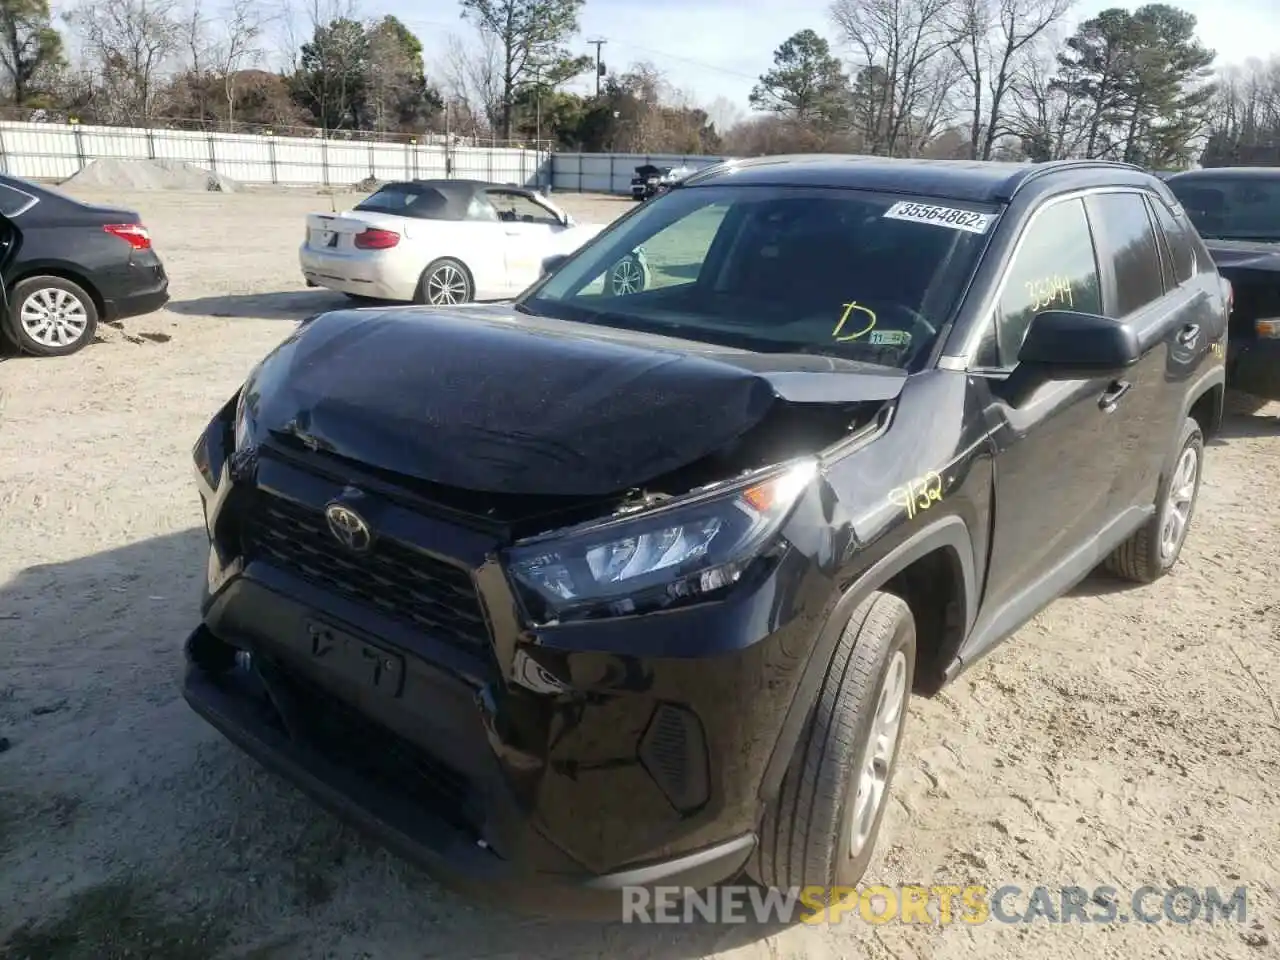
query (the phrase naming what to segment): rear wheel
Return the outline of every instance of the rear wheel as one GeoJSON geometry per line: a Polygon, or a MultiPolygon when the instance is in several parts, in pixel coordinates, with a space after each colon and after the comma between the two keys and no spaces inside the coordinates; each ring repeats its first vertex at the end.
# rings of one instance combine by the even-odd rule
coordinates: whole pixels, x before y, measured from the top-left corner
{"type": "Polygon", "coordinates": [[[645,258],[640,254],[632,252],[616,262],[607,275],[605,294],[615,296],[626,296],[643,291],[650,286],[652,279],[651,271],[645,258]]]}
{"type": "Polygon", "coordinates": [[[474,296],[474,290],[470,276],[464,265],[452,258],[444,258],[429,265],[422,275],[417,293],[417,302],[435,305],[449,305],[470,302],[474,296]]]}
{"type": "Polygon", "coordinates": [[[99,318],[98,311],[92,298],[85,289],[70,280],[53,276],[39,276],[26,278],[14,287],[10,299],[10,324],[12,334],[20,351],[39,356],[65,356],[79,351],[94,338],[99,318]]]}
{"type": "Polygon", "coordinates": [[[1105,569],[1119,577],[1139,583],[1151,583],[1167,574],[1178,560],[1192,521],[1200,487],[1204,448],[1204,438],[1200,427],[1195,419],[1188,417],[1183,424],[1179,438],[1178,454],[1171,471],[1159,484],[1155,515],[1141,528],[1111,554],[1104,563],[1105,569]]]}
{"type": "Polygon", "coordinates": [[[760,884],[774,888],[853,886],[862,878],[873,854],[901,744],[913,681],[916,645],[914,620],[907,604],[895,595],[878,591],[857,607],[842,635],[777,797],[766,810],[755,855],[747,872],[760,884]]]}

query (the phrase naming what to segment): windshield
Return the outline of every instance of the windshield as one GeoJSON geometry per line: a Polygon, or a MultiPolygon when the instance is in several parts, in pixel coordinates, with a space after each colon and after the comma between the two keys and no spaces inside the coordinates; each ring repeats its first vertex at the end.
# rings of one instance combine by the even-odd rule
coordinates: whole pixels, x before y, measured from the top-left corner
{"type": "Polygon", "coordinates": [[[521,310],[535,314],[656,333],[757,351],[819,354],[910,369],[928,355],[974,269],[997,214],[995,207],[842,189],[718,185],[674,190],[637,208],[575,254],[521,300],[521,310]]]}
{"type": "Polygon", "coordinates": [[[1173,179],[1168,184],[1201,236],[1209,239],[1280,241],[1280,176],[1272,177],[1223,178],[1200,177],[1184,180],[1173,179]]]}

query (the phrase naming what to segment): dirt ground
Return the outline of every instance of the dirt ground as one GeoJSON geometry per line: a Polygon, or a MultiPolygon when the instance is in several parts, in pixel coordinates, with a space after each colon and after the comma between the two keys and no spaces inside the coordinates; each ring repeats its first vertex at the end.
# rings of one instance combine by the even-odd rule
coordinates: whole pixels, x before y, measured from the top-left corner
{"type": "MultiPolygon", "coordinates": [[[[306,211],[329,207],[328,197],[255,193],[82,195],[140,209],[172,274],[172,303],[69,359],[0,362],[0,735],[11,741],[0,757],[0,956],[55,958],[394,958],[428,957],[893,958],[1261,957],[1280,953],[1280,424],[1280,406],[1229,416],[1225,438],[1211,446],[1199,510],[1181,565],[1159,585],[1134,590],[1092,580],[1039,616],[1000,650],[933,701],[915,703],[886,828],[867,882],[1111,886],[1127,892],[1146,884],[1250,889],[1246,924],[874,926],[854,919],[838,927],[647,926],[530,921],[462,900],[350,831],[233,748],[193,715],[177,695],[181,642],[195,621],[205,544],[189,460],[196,434],[262,355],[312,312],[345,304],[341,297],[304,288],[295,258],[306,211]]],[[[568,198],[565,205],[583,220],[625,211],[629,201],[568,198]]]]}

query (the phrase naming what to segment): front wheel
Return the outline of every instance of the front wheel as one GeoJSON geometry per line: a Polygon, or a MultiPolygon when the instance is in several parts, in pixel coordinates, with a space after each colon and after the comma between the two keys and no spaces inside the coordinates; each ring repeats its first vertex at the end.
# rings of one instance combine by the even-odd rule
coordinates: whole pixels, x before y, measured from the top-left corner
{"type": "Polygon", "coordinates": [[[826,888],[855,886],[864,874],[875,847],[903,735],[914,674],[916,636],[913,615],[905,602],[895,595],[877,591],[859,605],[842,634],[778,794],[766,809],[757,848],[747,871],[759,884],[774,888],[816,886],[826,888]]]}
{"type": "Polygon", "coordinates": [[[650,268],[645,257],[637,252],[632,252],[615,263],[608,273],[605,291],[608,296],[626,296],[641,292],[651,286],[652,276],[650,268]]]}
{"type": "Polygon", "coordinates": [[[10,326],[19,351],[38,356],[65,356],[79,351],[94,338],[99,318],[98,311],[92,298],[85,289],[70,280],[53,276],[40,276],[26,278],[14,287],[10,299],[10,326]]]}
{"type": "Polygon", "coordinates": [[[1204,452],[1204,436],[1195,418],[1187,417],[1182,426],[1179,437],[1178,453],[1171,471],[1162,479],[1158,489],[1155,515],[1107,558],[1103,566],[1112,574],[1137,583],[1151,583],[1167,574],[1178,561],[1192,521],[1200,487],[1204,452]]]}
{"type": "Polygon", "coordinates": [[[422,275],[417,293],[417,302],[435,305],[450,305],[466,303],[474,298],[474,290],[470,275],[463,264],[451,258],[444,258],[430,264],[422,275]]]}

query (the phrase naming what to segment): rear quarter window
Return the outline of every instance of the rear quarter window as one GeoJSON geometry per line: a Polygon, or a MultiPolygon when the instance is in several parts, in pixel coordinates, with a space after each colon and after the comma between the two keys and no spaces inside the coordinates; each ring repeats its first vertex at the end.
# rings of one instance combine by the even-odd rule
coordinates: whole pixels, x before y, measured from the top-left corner
{"type": "Polygon", "coordinates": [[[357,205],[354,210],[385,213],[423,219],[436,219],[442,217],[447,207],[447,201],[443,194],[436,189],[405,185],[389,185],[379,190],[357,205]]]}
{"type": "Polygon", "coordinates": [[[1098,254],[1110,260],[1115,275],[1115,302],[1111,307],[1115,317],[1123,317],[1142,309],[1164,295],[1164,284],[1156,235],[1142,194],[1135,192],[1100,193],[1086,198],[1091,222],[1100,227],[1098,254]]]}
{"type": "Polygon", "coordinates": [[[1194,229],[1184,214],[1180,219],[1174,215],[1168,204],[1160,198],[1149,196],[1148,201],[1169,250],[1176,282],[1180,284],[1189,280],[1195,272],[1197,260],[1194,229]]]}

